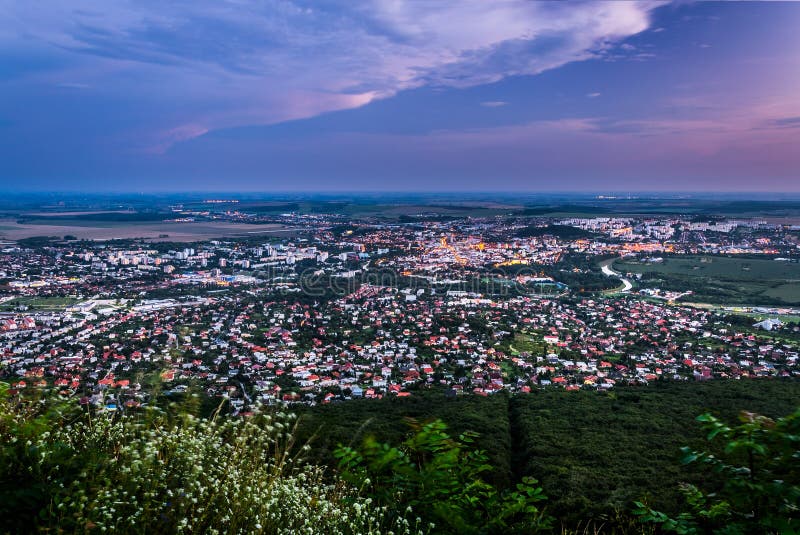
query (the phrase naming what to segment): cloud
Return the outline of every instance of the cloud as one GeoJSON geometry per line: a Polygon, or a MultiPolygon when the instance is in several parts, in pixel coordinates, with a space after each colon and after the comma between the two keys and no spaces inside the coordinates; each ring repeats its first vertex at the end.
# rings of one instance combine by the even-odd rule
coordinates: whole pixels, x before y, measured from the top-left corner
{"type": "Polygon", "coordinates": [[[507,105],[507,101],[483,101],[485,102],[481,102],[481,106],[486,107],[494,108],[495,107],[501,107],[507,105]]]}
{"type": "Polygon", "coordinates": [[[209,131],[206,127],[199,125],[186,124],[163,132],[158,136],[159,142],[147,148],[146,152],[157,154],[163,153],[175,143],[196,138],[205,134],[209,131]]]}
{"type": "Polygon", "coordinates": [[[88,89],[92,87],[88,84],[78,83],[66,82],[62,82],[55,85],[60,88],[73,89],[88,89]]]}
{"type": "Polygon", "coordinates": [[[164,132],[197,132],[244,125],[265,125],[358,106],[410,89],[426,86],[466,87],[494,82],[509,76],[536,74],[571,62],[596,57],[625,38],[648,29],[650,11],[666,1],[656,0],[564,3],[517,0],[490,2],[479,0],[434,3],[394,0],[355,2],[348,0],[189,0],[161,1],[51,0],[47,2],[0,0],[0,14],[6,22],[0,30],[0,44],[15,49],[34,43],[70,60],[32,79],[38,81],[80,77],[88,85],[137,101],[148,101],[142,121],[154,123],[150,142],[158,149],[186,138],[164,132]]]}
{"type": "Polygon", "coordinates": [[[750,127],[761,119],[747,112],[722,125],[710,120],[679,120],[667,117],[638,121],[622,121],[585,117],[534,121],[522,124],[445,130],[408,134],[372,132],[345,132],[333,137],[324,135],[285,139],[278,145],[251,138],[214,139],[202,138],[174,149],[172,154],[196,162],[198,174],[213,180],[215,176],[250,172],[253,158],[267,170],[257,185],[281,188],[288,182],[312,189],[330,187],[331,181],[356,181],[366,190],[401,187],[410,190],[485,190],[488,183],[494,189],[573,190],[624,187],[632,183],[636,189],[747,189],[757,176],[760,189],[783,190],[795,186],[800,156],[797,152],[798,131],[765,131],[754,137],[750,127]],[[230,156],[220,161],[214,151],[222,151],[230,156]]]}
{"type": "Polygon", "coordinates": [[[585,95],[589,98],[596,98],[602,95],[602,93],[598,92],[592,92],[585,95]]]}
{"type": "Polygon", "coordinates": [[[800,116],[795,117],[786,117],[773,120],[772,124],[780,128],[800,128],[800,116]]]}

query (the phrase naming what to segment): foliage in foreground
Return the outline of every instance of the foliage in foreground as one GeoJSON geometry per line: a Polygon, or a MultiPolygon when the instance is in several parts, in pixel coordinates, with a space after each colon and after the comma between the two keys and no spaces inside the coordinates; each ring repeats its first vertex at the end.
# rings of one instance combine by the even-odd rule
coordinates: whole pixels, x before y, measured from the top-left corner
{"type": "Polygon", "coordinates": [[[706,412],[697,418],[707,432],[707,441],[724,443],[723,454],[717,456],[705,451],[693,451],[688,448],[683,448],[685,464],[702,466],[721,476],[723,482],[720,488],[707,490],[686,484],[681,487],[689,510],[673,517],[652,509],[640,502],[636,503],[638,515],[645,521],[660,525],[663,530],[685,535],[709,533],[732,535],[756,533],[800,533],[800,408],[794,413],[776,420],[744,411],[740,416],[740,424],[732,427],[706,412]]]}
{"type": "MultiPolygon", "coordinates": [[[[188,405],[165,411],[152,409],[124,417],[95,414],[53,399],[29,400],[8,397],[4,384],[0,385],[0,533],[54,532],[65,533],[411,533],[633,533],[674,532],[688,534],[798,533],[800,520],[800,411],[774,420],[746,412],[738,426],[727,426],[724,421],[707,415],[698,418],[706,429],[710,453],[685,450],[687,465],[705,467],[701,473],[684,473],[695,485],[684,485],[685,502],[680,510],[664,513],[638,502],[639,524],[631,516],[630,501],[601,517],[586,517],[567,524],[559,513],[557,522],[543,509],[544,492],[535,480],[520,477],[518,485],[493,485],[487,477],[495,467],[470,431],[452,436],[443,422],[415,423],[406,438],[384,442],[368,437],[360,447],[339,447],[336,452],[340,470],[325,472],[300,460],[308,447],[295,443],[298,427],[294,414],[262,413],[246,418],[191,417],[188,405]]],[[[580,483],[574,492],[585,494],[592,489],[580,483]]],[[[598,477],[615,468],[597,466],[598,477]]],[[[561,455],[570,459],[572,453],[566,448],[561,455]]],[[[568,410],[552,418],[564,418],[568,410]]]]}
{"type": "Polygon", "coordinates": [[[359,449],[343,446],[335,452],[343,478],[353,484],[363,486],[379,503],[387,507],[394,518],[402,517],[405,506],[423,515],[435,525],[437,533],[481,534],[486,533],[534,533],[549,529],[553,521],[538,507],[546,498],[534,478],[525,478],[511,490],[502,492],[484,480],[484,475],[491,470],[486,453],[474,447],[475,433],[465,433],[454,439],[447,432],[447,426],[439,420],[423,424],[410,420],[412,434],[398,447],[379,442],[368,436],[359,449]]]}
{"type": "Polygon", "coordinates": [[[690,472],[680,462],[680,447],[704,448],[704,433],[693,421],[700,414],[711,411],[727,422],[733,422],[742,409],[776,418],[794,411],[800,399],[800,380],[761,379],[694,382],[660,381],[645,387],[619,385],[610,393],[586,391],[572,392],[550,388],[512,396],[500,392],[487,398],[471,395],[448,398],[442,389],[433,388],[416,391],[409,397],[346,401],[302,409],[298,443],[315,436],[308,458],[318,464],[337,467],[333,453],[338,443],[357,447],[368,434],[380,441],[398,446],[409,432],[403,418],[410,417],[422,421],[441,419],[454,437],[471,430],[480,434],[474,446],[487,452],[492,471],[483,475],[485,481],[503,489],[526,476],[535,477],[548,497],[547,510],[561,525],[584,532],[587,522],[626,531],[630,523],[625,518],[634,500],[641,500],[670,515],[679,514],[685,504],[677,489],[680,481],[701,485],[707,476],[690,472]]]}
{"type": "Polygon", "coordinates": [[[634,500],[644,501],[657,510],[674,516],[685,510],[685,502],[679,490],[680,481],[702,486],[720,478],[717,474],[701,473],[681,464],[681,447],[686,446],[698,450],[707,449],[704,432],[694,419],[699,415],[710,411],[728,423],[734,422],[742,409],[777,418],[790,413],[800,405],[800,380],[727,380],[700,382],[659,382],[643,387],[620,387],[607,394],[586,391],[568,392],[550,389],[512,397],[509,406],[512,441],[511,465],[518,476],[530,475],[538,479],[548,497],[548,510],[568,527],[576,528],[580,522],[594,521],[608,526],[617,524],[612,511],[628,512],[634,500]]]}
{"type": "Polygon", "coordinates": [[[369,533],[408,533],[420,531],[400,517],[389,521],[384,510],[340,480],[323,479],[321,469],[303,464],[289,454],[292,448],[293,415],[260,415],[251,419],[200,419],[185,415],[174,421],[154,414],[145,419],[82,416],[68,424],[69,418],[57,408],[40,409],[47,406],[12,406],[0,391],[0,471],[0,510],[4,519],[2,531],[13,533],[34,531],[148,533],[369,533]]]}

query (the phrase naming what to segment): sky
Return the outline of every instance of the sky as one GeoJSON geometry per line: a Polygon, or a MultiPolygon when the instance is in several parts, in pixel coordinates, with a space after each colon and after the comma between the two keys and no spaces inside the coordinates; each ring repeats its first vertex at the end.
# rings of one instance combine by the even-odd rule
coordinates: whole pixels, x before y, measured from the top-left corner
{"type": "Polygon", "coordinates": [[[0,191],[527,191],[800,191],[800,2],[776,2],[432,0],[0,0],[0,191]]]}

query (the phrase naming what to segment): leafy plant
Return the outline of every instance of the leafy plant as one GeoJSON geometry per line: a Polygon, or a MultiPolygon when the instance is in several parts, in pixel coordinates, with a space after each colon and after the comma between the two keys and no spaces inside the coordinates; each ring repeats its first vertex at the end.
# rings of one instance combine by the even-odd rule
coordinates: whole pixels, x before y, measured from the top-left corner
{"type": "Polygon", "coordinates": [[[800,409],[791,414],[775,420],[749,412],[741,412],[739,425],[731,427],[710,414],[703,414],[697,418],[707,432],[707,441],[724,443],[721,455],[684,449],[684,464],[698,465],[710,470],[723,479],[718,489],[704,490],[694,485],[684,484],[681,489],[689,509],[673,518],[636,501],[636,513],[643,521],[660,525],[662,529],[684,535],[707,533],[719,534],[800,533],[800,409]]]}
{"type": "Polygon", "coordinates": [[[400,446],[396,447],[367,437],[359,449],[341,446],[335,451],[342,477],[376,499],[377,503],[393,508],[395,517],[403,517],[407,512],[414,511],[438,533],[478,534],[483,533],[532,533],[550,528],[551,520],[538,505],[546,499],[535,479],[525,478],[512,489],[503,492],[485,481],[484,477],[492,468],[484,451],[474,448],[476,433],[464,433],[455,439],[447,433],[447,426],[439,420],[427,423],[408,420],[412,433],[400,446]]]}
{"type": "Polygon", "coordinates": [[[305,534],[420,533],[419,526],[388,518],[386,509],[376,506],[339,478],[325,477],[322,468],[304,463],[294,447],[296,415],[264,412],[249,418],[199,418],[187,413],[173,416],[153,409],[133,416],[68,412],[44,398],[35,401],[9,400],[6,388],[0,384],[0,507],[4,518],[0,533],[55,531],[62,533],[222,533],[305,534]]]}

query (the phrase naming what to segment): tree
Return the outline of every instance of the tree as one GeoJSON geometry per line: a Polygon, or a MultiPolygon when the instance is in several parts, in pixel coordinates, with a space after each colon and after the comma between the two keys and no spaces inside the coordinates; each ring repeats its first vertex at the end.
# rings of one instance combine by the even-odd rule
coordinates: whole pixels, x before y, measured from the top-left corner
{"type": "Polygon", "coordinates": [[[741,412],[739,425],[730,427],[719,419],[707,413],[697,417],[707,432],[707,441],[725,442],[720,455],[683,448],[685,464],[702,466],[721,476],[721,483],[717,489],[703,490],[694,485],[684,484],[681,490],[690,509],[673,518],[649,508],[641,502],[636,502],[637,513],[643,521],[660,525],[664,530],[686,535],[706,533],[713,534],[800,533],[800,408],[791,414],[775,420],[749,412],[741,412]]]}
{"type": "Polygon", "coordinates": [[[375,497],[379,504],[386,506],[401,518],[407,506],[434,526],[436,533],[482,534],[487,533],[533,533],[550,528],[551,520],[537,504],[547,498],[535,479],[525,478],[512,489],[502,492],[483,480],[483,476],[492,469],[485,452],[474,447],[475,433],[465,433],[454,439],[447,432],[447,426],[439,420],[424,424],[408,419],[413,433],[398,447],[378,442],[373,438],[367,437],[360,449],[340,446],[335,453],[343,478],[375,497]]]}

